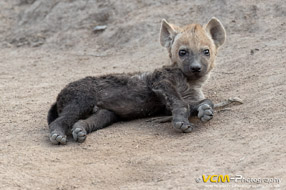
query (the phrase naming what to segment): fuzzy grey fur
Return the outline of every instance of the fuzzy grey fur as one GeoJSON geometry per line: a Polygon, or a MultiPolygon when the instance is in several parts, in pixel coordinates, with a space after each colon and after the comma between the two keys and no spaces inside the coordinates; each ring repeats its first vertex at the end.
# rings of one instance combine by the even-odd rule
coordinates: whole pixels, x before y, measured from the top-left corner
{"type": "MultiPolygon", "coordinates": [[[[98,77],[87,77],[69,84],[60,92],[57,98],[56,103],[52,105],[48,115],[48,122],[50,130],[50,139],[53,144],[67,144],[67,134],[71,133],[75,141],[82,142],[86,139],[86,135],[91,132],[108,126],[117,121],[162,115],[172,115],[172,121],[174,128],[183,132],[192,132],[193,124],[189,122],[189,116],[197,116],[204,122],[213,118],[213,103],[204,97],[201,87],[208,77],[213,64],[217,49],[215,45],[215,39],[211,40],[209,35],[201,25],[191,25],[179,32],[179,28],[169,24],[163,20],[161,32],[161,43],[167,46],[172,64],[148,73],[118,74],[107,75],[98,77]],[[205,42],[204,49],[207,44],[212,54],[208,56],[204,55],[200,49],[198,41],[205,42]],[[179,57],[178,53],[182,47],[187,48],[188,54],[179,57]],[[181,46],[180,43],[186,44],[187,41],[191,47],[181,46]],[[194,70],[194,66],[200,67],[200,70],[194,70]],[[173,40],[177,35],[181,36],[173,40]],[[192,45],[198,43],[198,47],[192,45]],[[165,43],[164,40],[170,41],[165,43]]],[[[218,22],[212,23],[212,27],[221,27],[218,22]]],[[[208,30],[214,31],[210,27],[208,30]]]]}

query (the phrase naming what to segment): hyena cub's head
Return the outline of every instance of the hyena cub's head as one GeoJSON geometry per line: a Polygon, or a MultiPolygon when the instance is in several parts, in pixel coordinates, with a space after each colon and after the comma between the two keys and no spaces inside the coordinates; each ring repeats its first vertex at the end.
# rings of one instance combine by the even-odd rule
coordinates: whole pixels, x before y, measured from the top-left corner
{"type": "Polygon", "coordinates": [[[199,78],[206,75],[213,67],[218,48],[222,45],[225,41],[226,36],[224,27],[218,19],[213,18],[204,26],[197,24],[187,25],[183,27],[179,27],[169,23],[165,20],[162,21],[160,36],[160,41],[161,45],[167,48],[169,52],[169,55],[173,63],[178,65],[181,69],[185,75],[191,78],[199,78]]]}

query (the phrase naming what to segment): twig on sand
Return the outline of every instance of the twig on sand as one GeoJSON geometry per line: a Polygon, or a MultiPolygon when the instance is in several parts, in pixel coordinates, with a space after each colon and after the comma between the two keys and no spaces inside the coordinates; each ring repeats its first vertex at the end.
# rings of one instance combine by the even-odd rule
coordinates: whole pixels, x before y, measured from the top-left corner
{"type": "MultiPolygon", "coordinates": [[[[226,111],[231,109],[229,108],[230,109],[226,108],[224,109],[221,108],[223,108],[233,103],[243,104],[243,102],[240,98],[236,97],[233,98],[230,98],[222,102],[218,103],[214,105],[214,109],[221,109],[223,110],[219,110],[221,111],[226,111]]],[[[151,118],[145,121],[147,122],[162,123],[171,122],[172,120],[172,116],[160,116],[162,117],[157,117],[151,118]]]]}
{"type": "Polygon", "coordinates": [[[172,116],[160,116],[162,117],[157,117],[151,118],[145,121],[148,122],[163,123],[164,123],[173,121],[172,120],[172,116]]]}
{"type": "Polygon", "coordinates": [[[231,111],[233,109],[229,108],[223,108],[216,111],[219,113],[226,111],[231,111]]]}
{"type": "Polygon", "coordinates": [[[215,109],[222,108],[229,105],[233,103],[236,103],[243,104],[243,102],[240,98],[236,97],[232,98],[230,98],[222,102],[215,104],[214,107],[215,109]]]}
{"type": "Polygon", "coordinates": [[[89,54],[83,53],[85,54],[76,54],[74,55],[81,56],[89,56],[98,57],[102,57],[111,56],[108,54],[89,54]]]}

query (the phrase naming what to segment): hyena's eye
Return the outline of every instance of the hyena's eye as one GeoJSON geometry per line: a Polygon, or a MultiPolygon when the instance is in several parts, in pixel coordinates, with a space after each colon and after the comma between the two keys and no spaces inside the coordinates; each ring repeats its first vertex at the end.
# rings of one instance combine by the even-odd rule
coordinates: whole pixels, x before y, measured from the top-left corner
{"type": "Polygon", "coordinates": [[[183,50],[179,50],[179,56],[182,57],[188,54],[188,52],[189,51],[185,50],[181,49],[183,50]]]}
{"type": "Polygon", "coordinates": [[[210,53],[209,49],[204,49],[203,51],[204,55],[209,56],[210,54],[210,53]]]}

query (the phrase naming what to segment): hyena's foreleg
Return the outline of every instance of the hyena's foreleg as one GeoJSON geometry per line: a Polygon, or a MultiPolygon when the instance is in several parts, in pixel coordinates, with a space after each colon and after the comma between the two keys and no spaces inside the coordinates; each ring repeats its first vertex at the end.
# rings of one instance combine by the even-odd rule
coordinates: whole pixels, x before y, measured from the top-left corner
{"type": "Polygon", "coordinates": [[[204,99],[204,100],[197,102],[193,102],[189,104],[190,106],[191,117],[192,116],[198,116],[198,117],[201,121],[206,122],[212,119],[214,114],[214,105],[212,101],[208,99],[204,99]]]}
{"type": "MultiPolygon", "coordinates": [[[[207,99],[197,102],[193,102],[189,104],[190,112],[190,116],[197,116],[204,122],[209,120],[212,119],[213,115],[213,111],[214,105],[209,99],[207,99]]],[[[146,121],[151,122],[149,121],[154,122],[163,123],[172,121],[172,117],[174,116],[161,116],[163,117],[152,118],[146,121]]]]}
{"type": "Polygon", "coordinates": [[[188,119],[190,115],[189,105],[186,103],[184,101],[180,96],[176,89],[170,81],[166,80],[162,80],[162,81],[157,82],[153,85],[152,89],[161,100],[161,101],[165,103],[167,109],[172,112],[172,122],[174,127],[184,132],[191,132],[194,125],[190,123],[188,119]]]}
{"type": "Polygon", "coordinates": [[[80,142],[84,142],[88,133],[90,133],[99,129],[105,128],[106,127],[117,121],[118,121],[118,116],[117,118],[116,114],[111,111],[104,109],[96,109],[94,113],[91,116],[84,120],[80,120],[75,123],[72,128],[72,134],[75,141],[80,142]]]}
{"type": "MultiPolygon", "coordinates": [[[[233,103],[243,104],[243,102],[240,98],[234,97],[236,98],[230,98],[225,101],[215,104],[213,104],[210,100],[206,99],[200,102],[196,103],[191,103],[190,105],[191,115],[194,116],[198,116],[201,120],[206,121],[210,120],[212,118],[213,114],[213,109],[220,109],[225,107],[233,103]],[[202,105],[206,104],[206,106],[204,106],[202,105]],[[200,112],[201,110],[201,114],[200,112]]],[[[161,117],[157,117],[147,120],[147,122],[153,122],[160,123],[171,122],[172,120],[172,116],[163,116],[161,117]]]]}
{"type": "Polygon", "coordinates": [[[229,105],[233,103],[237,103],[241,104],[243,103],[241,99],[236,97],[234,98],[229,98],[228,100],[215,104],[213,104],[211,100],[207,99],[201,101],[197,103],[191,104],[190,103],[191,115],[194,116],[198,116],[199,119],[204,122],[211,120],[213,118],[214,110],[212,109],[219,109],[229,105]]]}

